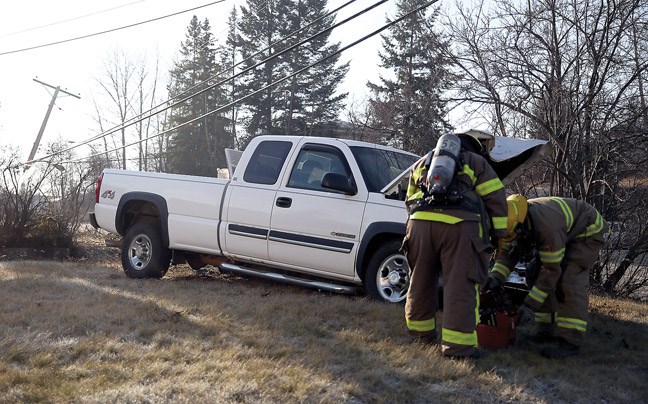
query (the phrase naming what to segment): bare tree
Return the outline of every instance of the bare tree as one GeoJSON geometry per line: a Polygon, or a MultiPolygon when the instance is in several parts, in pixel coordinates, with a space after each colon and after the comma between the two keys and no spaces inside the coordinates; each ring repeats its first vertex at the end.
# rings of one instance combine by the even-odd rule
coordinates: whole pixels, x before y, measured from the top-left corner
{"type": "Polygon", "coordinates": [[[537,182],[525,186],[539,195],[552,194],[586,199],[597,207],[607,220],[636,234],[639,239],[619,239],[627,250],[623,260],[629,261],[628,265],[610,261],[607,271],[600,265],[597,270],[611,274],[603,282],[607,291],[614,290],[616,281],[624,278],[630,264],[645,254],[648,230],[640,221],[645,208],[647,168],[645,163],[648,144],[644,83],[648,69],[647,0],[623,0],[615,2],[585,2],[552,0],[528,1],[503,0],[485,5],[484,1],[469,9],[458,4],[456,15],[445,21],[454,48],[452,57],[459,73],[463,78],[453,90],[454,101],[467,106],[468,111],[486,117],[493,131],[501,135],[548,139],[554,152],[547,160],[547,170],[538,173],[537,182]]]}
{"type": "Polygon", "coordinates": [[[339,137],[346,137],[355,140],[377,143],[385,142],[385,139],[389,139],[390,135],[385,129],[374,126],[374,122],[376,119],[373,114],[373,110],[366,100],[358,100],[352,99],[347,105],[345,112],[345,120],[349,126],[340,128],[343,135],[339,137]]]}
{"type": "MultiPolygon", "coordinates": [[[[136,117],[142,117],[157,109],[159,105],[160,101],[157,96],[158,86],[158,81],[160,77],[159,62],[159,55],[157,55],[154,61],[154,67],[151,69],[143,58],[137,65],[135,78],[137,87],[137,94],[132,105],[131,116],[136,117]]],[[[149,142],[148,139],[153,133],[160,132],[161,124],[164,120],[166,116],[166,111],[161,114],[156,114],[150,119],[141,119],[134,125],[138,141],[138,170],[149,171],[149,160],[157,159],[162,155],[161,151],[165,150],[164,141],[169,139],[161,135],[159,141],[155,142],[149,142]]]]}
{"type": "Polygon", "coordinates": [[[36,163],[27,167],[21,163],[18,150],[3,149],[0,157],[0,247],[35,247],[42,249],[73,247],[80,227],[94,200],[94,186],[96,177],[103,167],[103,159],[98,157],[82,162],[70,163],[74,156],[72,151],[66,149],[66,143],[60,140],[49,145],[47,153],[54,155],[50,160],[36,163]]]}
{"type": "MultiPolygon", "coordinates": [[[[112,107],[109,112],[113,115],[108,121],[113,125],[118,125],[124,123],[127,119],[128,113],[131,108],[131,104],[134,96],[130,90],[130,86],[135,70],[134,64],[125,56],[123,52],[115,51],[110,59],[107,59],[104,63],[104,72],[106,80],[96,79],[96,81],[103,91],[103,95],[107,96],[112,103],[112,107]]],[[[126,169],[126,128],[122,127],[118,132],[121,136],[121,157],[118,153],[119,163],[122,169],[126,169]]]]}
{"type": "MultiPolygon", "coordinates": [[[[104,117],[95,97],[93,97],[93,104],[95,111],[95,121],[98,127],[98,132],[103,133],[107,130],[106,126],[107,124],[104,119],[104,117]]],[[[104,152],[105,152],[105,167],[112,167],[113,165],[110,157],[108,151],[112,148],[109,148],[107,136],[103,136],[100,140],[101,140],[104,152]]],[[[95,145],[91,144],[90,147],[93,153],[99,153],[99,148],[95,145]]]]}
{"type": "Polygon", "coordinates": [[[59,141],[50,144],[48,153],[56,155],[49,164],[57,168],[47,172],[46,180],[42,184],[41,188],[48,201],[47,205],[43,212],[51,223],[55,224],[54,234],[67,245],[73,245],[83,221],[94,202],[94,190],[97,176],[104,167],[103,159],[99,157],[92,158],[77,162],[72,162],[75,157],[72,151],[66,149],[64,142],[59,141]]]}
{"type": "Polygon", "coordinates": [[[0,245],[12,247],[23,245],[36,224],[35,216],[43,209],[46,202],[42,195],[41,186],[47,174],[55,168],[50,165],[33,165],[28,173],[22,165],[19,150],[4,148],[0,154],[0,238],[0,245]]]}
{"type": "MultiPolygon", "coordinates": [[[[102,132],[114,130],[119,134],[119,139],[112,138],[111,149],[119,149],[120,153],[115,154],[118,164],[122,169],[127,169],[128,163],[126,145],[137,141],[139,155],[135,158],[137,170],[149,170],[148,159],[158,159],[164,146],[164,139],[156,142],[148,142],[148,138],[161,129],[166,115],[152,114],[160,106],[158,97],[159,63],[159,57],[155,57],[155,63],[152,69],[148,66],[145,57],[133,58],[117,50],[104,63],[104,69],[103,76],[95,80],[101,90],[95,100],[96,119],[102,132]]],[[[109,139],[104,138],[104,149],[109,150],[109,139]]],[[[157,161],[153,166],[157,169],[162,168],[157,161]]]]}

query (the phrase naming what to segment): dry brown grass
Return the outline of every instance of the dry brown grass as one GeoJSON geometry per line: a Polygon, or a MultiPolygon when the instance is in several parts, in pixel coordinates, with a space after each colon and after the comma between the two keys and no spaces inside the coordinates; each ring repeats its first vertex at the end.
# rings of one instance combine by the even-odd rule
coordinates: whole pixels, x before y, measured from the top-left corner
{"type": "Polygon", "coordinates": [[[538,347],[522,345],[491,354],[477,363],[445,360],[437,348],[410,343],[404,333],[403,306],[383,304],[356,297],[334,295],[258,280],[216,274],[200,275],[185,267],[173,268],[164,279],[139,281],[126,278],[115,260],[97,263],[18,261],[0,263],[0,402],[176,402],[247,402],[251,403],[302,402],[537,402],[638,402],[648,397],[646,382],[648,375],[648,312],[646,304],[593,297],[590,333],[581,356],[560,362],[545,360],[537,354],[538,347]]]}

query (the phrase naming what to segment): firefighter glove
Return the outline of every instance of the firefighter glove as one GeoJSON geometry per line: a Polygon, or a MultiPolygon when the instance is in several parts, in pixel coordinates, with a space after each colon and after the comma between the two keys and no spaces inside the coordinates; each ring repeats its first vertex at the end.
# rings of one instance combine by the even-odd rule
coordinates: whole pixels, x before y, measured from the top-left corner
{"type": "Polygon", "coordinates": [[[502,283],[498,278],[492,275],[489,275],[487,280],[483,287],[483,291],[486,292],[490,290],[496,289],[500,287],[502,283]]]}
{"type": "Polygon", "coordinates": [[[534,311],[528,306],[524,304],[522,304],[518,309],[517,313],[518,317],[517,321],[517,325],[521,325],[529,322],[534,319],[535,315],[534,311]]]}

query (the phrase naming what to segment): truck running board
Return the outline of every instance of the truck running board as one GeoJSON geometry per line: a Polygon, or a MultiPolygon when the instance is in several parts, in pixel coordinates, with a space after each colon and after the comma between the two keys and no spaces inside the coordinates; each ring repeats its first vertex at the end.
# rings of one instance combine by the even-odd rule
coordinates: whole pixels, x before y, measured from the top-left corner
{"type": "Polygon", "coordinates": [[[336,284],[293,277],[286,275],[254,269],[230,263],[222,263],[219,268],[222,270],[239,274],[269,279],[281,282],[320,290],[324,290],[342,294],[356,294],[358,289],[354,286],[336,284]]]}

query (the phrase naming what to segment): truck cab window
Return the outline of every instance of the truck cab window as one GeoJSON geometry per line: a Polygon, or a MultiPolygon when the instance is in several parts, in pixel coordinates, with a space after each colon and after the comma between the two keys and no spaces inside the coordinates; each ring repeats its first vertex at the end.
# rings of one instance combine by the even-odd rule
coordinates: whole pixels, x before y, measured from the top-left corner
{"type": "Polygon", "coordinates": [[[366,184],[370,192],[379,192],[384,186],[388,184],[400,174],[420,158],[412,154],[381,149],[364,147],[352,146],[351,149],[357,161],[366,184]]]}
{"type": "Polygon", "coordinates": [[[277,180],[284,162],[292,146],[293,143],[281,141],[264,141],[258,145],[250,159],[247,166],[243,177],[244,181],[251,183],[266,184],[274,184],[277,180]]]}
{"type": "Polygon", "coordinates": [[[292,169],[287,185],[289,187],[332,192],[331,190],[321,186],[321,181],[324,175],[331,172],[341,174],[350,179],[351,175],[345,158],[339,150],[329,147],[322,147],[314,145],[306,145],[300,152],[292,169]]]}

